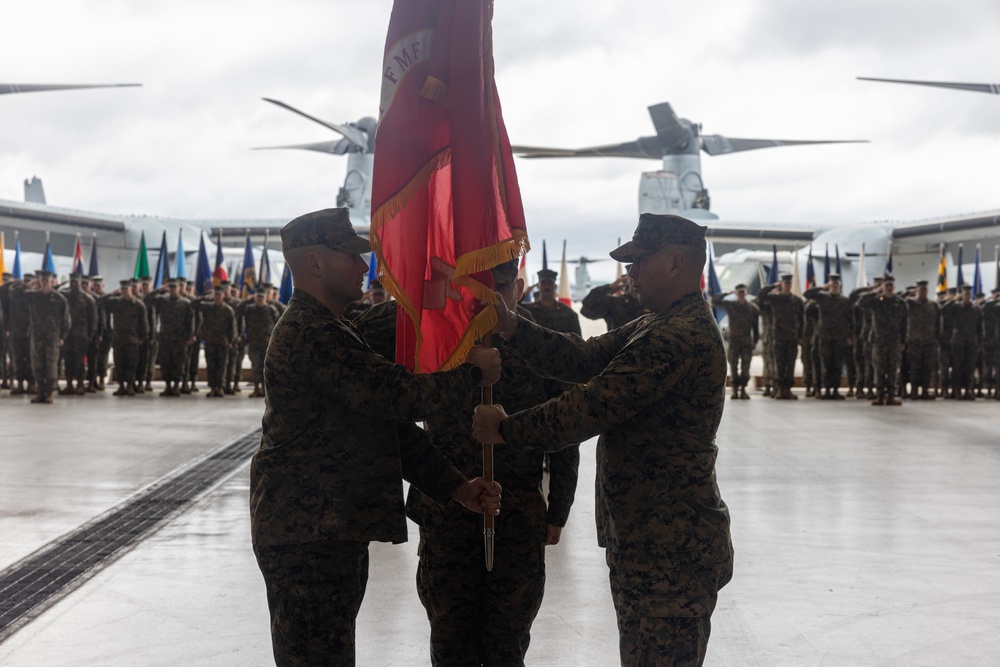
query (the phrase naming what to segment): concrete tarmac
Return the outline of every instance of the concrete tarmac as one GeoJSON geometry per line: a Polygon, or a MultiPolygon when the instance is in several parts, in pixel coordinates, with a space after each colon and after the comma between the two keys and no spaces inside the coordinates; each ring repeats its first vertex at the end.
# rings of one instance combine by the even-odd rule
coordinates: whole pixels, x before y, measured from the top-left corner
{"type": "MultiPolygon", "coordinates": [[[[994,401],[910,403],[900,407],[872,407],[866,401],[772,401],[752,391],[750,401],[728,401],[719,439],[719,484],[731,509],[737,558],[735,580],[721,592],[706,666],[885,666],[994,665],[1000,663],[1000,406],[994,401]]],[[[269,665],[271,661],[264,587],[249,544],[248,466],[244,464],[191,507],[0,644],[0,664],[9,667],[165,665],[269,665]]],[[[242,397],[114,398],[108,394],[57,399],[53,406],[31,405],[21,397],[0,396],[0,570],[68,531],[115,506],[158,479],[258,426],[263,402],[242,397]]],[[[596,544],[593,514],[594,441],[582,445],[580,490],[561,544],[549,548],[546,596],[534,626],[526,663],[533,667],[618,665],[617,634],[603,554],[596,544]]],[[[411,523],[410,543],[372,546],[370,586],[358,621],[358,666],[428,666],[428,623],[415,593],[416,529],[411,523]]],[[[497,558],[502,558],[503,517],[497,523],[497,558]]]]}

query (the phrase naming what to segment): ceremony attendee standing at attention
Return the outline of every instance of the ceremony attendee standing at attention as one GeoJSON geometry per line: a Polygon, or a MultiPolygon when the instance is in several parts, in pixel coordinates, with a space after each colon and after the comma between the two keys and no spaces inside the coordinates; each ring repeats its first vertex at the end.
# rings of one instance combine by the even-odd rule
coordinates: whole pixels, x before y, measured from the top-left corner
{"type": "Polygon", "coordinates": [[[368,579],[368,548],[371,541],[399,543],[407,540],[403,501],[403,478],[441,506],[454,500],[475,511],[499,514],[499,486],[480,478],[468,480],[432,446],[426,433],[415,424],[450,410],[476,387],[492,385],[500,375],[499,352],[476,346],[464,364],[450,371],[413,375],[371,350],[360,333],[342,315],[349,304],[359,299],[367,264],[359,255],[371,250],[369,242],[355,233],[346,207],[319,211],[296,218],[281,229],[282,251],[296,286],[288,307],[272,333],[264,364],[265,406],[261,444],[252,461],[250,473],[251,532],[255,555],[266,585],[274,658],[278,665],[353,665],[355,660],[355,623],[368,579]]]}
{"type": "Polygon", "coordinates": [[[818,333],[819,354],[821,363],[820,373],[822,394],[817,393],[817,398],[839,400],[845,398],[839,392],[846,358],[853,353],[852,347],[853,337],[853,307],[849,299],[843,295],[840,274],[830,273],[828,284],[809,289],[804,294],[805,298],[815,300],[819,312],[818,333]]]}
{"type": "Polygon", "coordinates": [[[730,367],[733,399],[749,399],[746,389],[750,376],[750,365],[754,349],[759,339],[759,308],[747,299],[747,288],[745,284],[738,284],[733,291],[717,295],[712,298],[713,305],[727,312],[729,329],[729,345],[727,356],[730,367]],[[736,301],[725,300],[726,296],[736,293],[736,301]]]}
{"type": "Polygon", "coordinates": [[[677,216],[643,214],[632,240],[611,253],[612,258],[633,264],[629,271],[641,303],[653,312],[606,334],[586,340],[558,333],[523,320],[503,307],[498,307],[498,330],[509,342],[512,352],[544,374],[580,384],[544,404],[508,416],[500,405],[477,407],[473,430],[478,441],[546,451],[598,435],[596,505],[598,543],[605,548],[619,630],[621,663],[627,666],[654,665],[691,666],[703,664],[719,589],[731,579],[733,559],[728,508],[722,500],[714,472],[718,449],[714,441],[725,403],[726,358],[719,329],[699,286],[706,259],[705,228],[677,216]]]}
{"type": "Polygon", "coordinates": [[[523,304],[539,324],[547,328],[566,333],[574,333],[578,336],[582,335],[578,316],[571,307],[557,300],[556,296],[557,290],[556,280],[558,275],[555,271],[548,269],[542,269],[538,273],[539,300],[529,303],[523,304]]]}
{"type": "Polygon", "coordinates": [[[783,399],[795,399],[799,398],[791,391],[794,384],[794,370],[799,347],[803,342],[804,318],[804,300],[792,292],[792,274],[780,275],[780,283],[763,287],[758,296],[758,306],[770,312],[773,324],[771,332],[775,371],[775,388],[772,398],[783,399]]]}

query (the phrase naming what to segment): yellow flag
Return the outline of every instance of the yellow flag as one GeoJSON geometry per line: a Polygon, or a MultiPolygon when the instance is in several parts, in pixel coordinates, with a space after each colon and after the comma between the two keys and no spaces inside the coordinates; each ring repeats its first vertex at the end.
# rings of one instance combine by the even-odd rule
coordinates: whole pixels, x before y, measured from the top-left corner
{"type": "Polygon", "coordinates": [[[4,241],[4,233],[0,230],[0,284],[3,284],[3,279],[2,274],[7,273],[7,269],[5,264],[4,255],[4,250],[5,246],[4,241]]]}

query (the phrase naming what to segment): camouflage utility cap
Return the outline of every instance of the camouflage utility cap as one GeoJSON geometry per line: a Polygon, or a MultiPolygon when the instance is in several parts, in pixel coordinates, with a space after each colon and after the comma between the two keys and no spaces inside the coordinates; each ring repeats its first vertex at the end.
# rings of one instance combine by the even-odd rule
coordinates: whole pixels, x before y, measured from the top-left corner
{"type": "Polygon", "coordinates": [[[609,253],[613,259],[623,262],[633,262],[637,259],[647,256],[666,246],[674,245],[687,246],[706,249],[705,235],[708,229],[682,217],[671,215],[661,215],[645,213],[640,216],[639,223],[631,241],[609,253]]]}
{"type": "Polygon", "coordinates": [[[539,282],[549,280],[554,282],[558,278],[558,273],[553,270],[549,269],[543,269],[538,272],[539,282]]]}
{"type": "Polygon", "coordinates": [[[370,242],[357,234],[351,223],[348,208],[334,208],[312,212],[299,217],[286,224],[280,231],[283,253],[296,248],[322,245],[341,252],[356,254],[371,252],[370,242]]]}
{"type": "Polygon", "coordinates": [[[518,269],[518,260],[514,259],[500,264],[491,269],[492,278],[495,287],[510,285],[517,279],[518,269]]]}

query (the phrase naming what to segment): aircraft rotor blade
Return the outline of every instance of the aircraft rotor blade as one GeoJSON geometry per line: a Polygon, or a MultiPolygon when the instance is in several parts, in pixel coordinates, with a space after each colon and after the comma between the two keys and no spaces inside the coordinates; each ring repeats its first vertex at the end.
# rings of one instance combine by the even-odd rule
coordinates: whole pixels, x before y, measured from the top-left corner
{"type": "MultiPolygon", "coordinates": [[[[661,159],[664,153],[654,146],[649,146],[647,141],[641,140],[619,144],[578,149],[567,149],[523,146],[513,146],[512,149],[515,154],[527,158],[562,158],[585,157],[619,157],[649,159],[661,159]]],[[[651,138],[655,141],[658,138],[651,138]]]]}
{"type": "Polygon", "coordinates": [[[309,150],[328,154],[339,155],[344,155],[350,151],[351,143],[345,139],[339,139],[330,141],[305,144],[277,146],[251,148],[251,150],[265,150],[294,149],[309,150]]]}
{"type": "Polygon", "coordinates": [[[994,94],[1000,94],[1000,84],[961,83],[908,80],[888,79],[879,78],[857,77],[858,80],[868,81],[898,83],[942,88],[994,94]]]}
{"type": "Polygon", "coordinates": [[[690,137],[690,131],[679,119],[669,103],[662,103],[648,107],[649,112],[658,136],[668,149],[683,147],[690,137]]]}
{"type": "Polygon", "coordinates": [[[368,143],[367,139],[362,132],[350,126],[331,123],[312,116],[285,103],[271,98],[262,98],[263,100],[288,110],[322,125],[342,135],[352,144],[358,149],[363,152],[367,149],[368,143]]]}
{"type": "Polygon", "coordinates": [[[868,143],[868,140],[828,141],[798,140],[745,139],[725,137],[721,135],[703,135],[702,140],[702,150],[711,155],[717,155],[766,148],[775,147],[801,145],[824,144],[857,143],[868,143]]]}
{"type": "Polygon", "coordinates": [[[65,90],[80,89],[105,88],[130,87],[141,87],[142,84],[82,84],[78,85],[66,84],[0,84],[0,94],[9,94],[65,90]]]}

